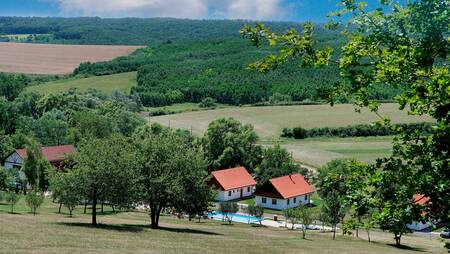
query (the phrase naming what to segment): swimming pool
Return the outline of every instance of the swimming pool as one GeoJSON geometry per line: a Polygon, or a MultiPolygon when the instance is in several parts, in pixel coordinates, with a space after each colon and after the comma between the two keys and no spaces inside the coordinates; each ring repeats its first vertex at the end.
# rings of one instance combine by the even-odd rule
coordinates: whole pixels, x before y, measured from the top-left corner
{"type": "MultiPolygon", "coordinates": [[[[260,221],[260,219],[259,218],[244,214],[240,213],[235,213],[233,214],[232,215],[232,220],[233,222],[248,223],[259,223],[260,221]]],[[[221,220],[224,218],[222,213],[220,212],[213,212],[209,214],[208,213],[208,217],[212,219],[221,220]]],[[[264,220],[262,217],[261,221],[264,220]]]]}

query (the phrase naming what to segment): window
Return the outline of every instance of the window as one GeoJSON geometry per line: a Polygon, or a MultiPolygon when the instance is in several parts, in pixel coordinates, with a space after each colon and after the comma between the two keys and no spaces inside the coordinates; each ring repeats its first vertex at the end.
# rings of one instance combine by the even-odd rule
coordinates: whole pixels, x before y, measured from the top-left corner
{"type": "Polygon", "coordinates": [[[247,187],[247,192],[250,192],[250,187],[247,187]]]}
{"type": "Polygon", "coordinates": [[[290,199],[287,199],[287,205],[290,205],[290,199]]]}
{"type": "Polygon", "coordinates": [[[294,197],[293,201],[294,205],[297,201],[296,197],[294,197]]]}
{"type": "Polygon", "coordinates": [[[263,204],[267,203],[267,200],[264,196],[262,199],[262,203],[265,203],[263,204]]]}
{"type": "Polygon", "coordinates": [[[229,191],[228,194],[228,196],[231,196],[231,191],[229,191]]]}
{"type": "Polygon", "coordinates": [[[277,205],[277,199],[272,199],[272,205],[277,205]]]}

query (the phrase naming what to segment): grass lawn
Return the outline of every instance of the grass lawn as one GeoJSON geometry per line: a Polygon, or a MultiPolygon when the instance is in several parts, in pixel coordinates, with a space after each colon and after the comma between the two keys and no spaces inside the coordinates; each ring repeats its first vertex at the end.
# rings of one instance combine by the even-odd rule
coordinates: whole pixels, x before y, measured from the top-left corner
{"type": "Polygon", "coordinates": [[[146,112],[150,112],[162,110],[173,113],[173,114],[178,113],[188,112],[197,111],[214,110],[216,109],[229,108],[234,106],[223,104],[217,104],[215,108],[201,108],[198,103],[178,103],[180,104],[175,104],[168,106],[158,107],[154,107],[146,108],[146,112]]]}
{"type": "MultiPolygon", "coordinates": [[[[387,136],[385,137],[362,137],[340,138],[331,138],[327,137],[313,138],[301,140],[285,139],[277,142],[283,147],[290,151],[295,159],[308,165],[319,167],[334,159],[345,158],[354,158],[361,161],[370,163],[375,161],[378,158],[389,155],[392,150],[392,137],[387,136]]],[[[265,142],[262,144],[273,144],[273,142],[265,142]]]]}
{"type": "Polygon", "coordinates": [[[332,241],[330,233],[311,232],[307,234],[308,239],[303,241],[300,237],[300,233],[282,228],[264,228],[235,223],[230,226],[214,221],[190,222],[186,220],[165,216],[161,218],[161,229],[155,230],[148,228],[149,216],[141,212],[132,212],[115,214],[109,213],[99,216],[100,226],[94,228],[89,225],[89,215],[83,215],[81,206],[77,211],[75,218],[70,218],[65,214],[57,214],[57,205],[53,204],[48,200],[35,217],[29,213],[22,200],[16,208],[17,214],[8,214],[9,206],[0,202],[0,253],[56,253],[60,254],[71,253],[244,253],[382,253],[409,253],[413,251],[431,253],[443,253],[442,244],[435,239],[430,239],[412,235],[404,237],[405,248],[396,248],[390,245],[392,241],[392,235],[375,231],[372,235],[374,243],[338,235],[337,241],[332,241]]]}
{"type": "MultiPolygon", "coordinates": [[[[360,113],[355,113],[353,105],[347,104],[340,104],[333,107],[326,105],[275,106],[259,107],[238,107],[196,112],[190,112],[174,115],[158,116],[150,118],[152,122],[158,122],[164,125],[171,125],[172,127],[189,130],[192,128],[194,134],[202,135],[210,122],[216,119],[226,117],[233,117],[243,122],[252,124],[259,136],[263,139],[278,138],[281,134],[282,128],[291,128],[300,126],[305,128],[324,127],[335,127],[366,123],[367,124],[379,119],[376,115],[365,109],[360,113]]],[[[382,115],[391,117],[393,122],[398,123],[418,122],[430,120],[430,118],[424,117],[409,116],[405,112],[399,111],[397,104],[383,104],[380,111],[382,115]]]]}
{"type": "Polygon", "coordinates": [[[41,93],[60,93],[65,92],[71,89],[71,88],[75,88],[80,91],[86,91],[91,88],[93,88],[108,94],[110,94],[115,91],[121,91],[126,93],[130,93],[131,87],[136,85],[136,72],[131,72],[127,73],[123,73],[111,75],[103,76],[98,76],[86,78],[72,79],[58,81],[54,81],[39,85],[27,87],[26,91],[33,91],[41,93]]]}

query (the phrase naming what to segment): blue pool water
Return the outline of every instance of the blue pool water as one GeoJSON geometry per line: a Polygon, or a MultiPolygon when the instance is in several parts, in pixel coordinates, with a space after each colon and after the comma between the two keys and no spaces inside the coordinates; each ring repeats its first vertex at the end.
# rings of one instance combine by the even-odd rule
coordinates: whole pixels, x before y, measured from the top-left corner
{"type": "MultiPolygon", "coordinates": [[[[243,214],[237,213],[233,214],[232,215],[232,220],[233,222],[248,223],[259,223],[260,219],[255,217],[243,214]]],[[[207,215],[210,218],[221,220],[224,218],[221,212],[213,212],[207,215]]],[[[226,221],[228,220],[226,219],[225,219],[226,221]]],[[[262,218],[261,221],[263,220],[262,218]]]]}

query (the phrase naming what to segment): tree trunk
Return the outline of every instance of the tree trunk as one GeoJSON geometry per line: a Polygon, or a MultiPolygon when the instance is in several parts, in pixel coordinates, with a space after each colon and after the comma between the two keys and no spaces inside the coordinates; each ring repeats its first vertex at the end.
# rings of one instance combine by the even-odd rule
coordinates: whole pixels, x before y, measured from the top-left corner
{"type": "Polygon", "coordinates": [[[403,235],[399,234],[395,234],[395,238],[394,236],[396,242],[396,246],[400,246],[401,244],[401,236],[403,235]]]}
{"type": "Polygon", "coordinates": [[[92,203],[93,201],[92,208],[92,225],[96,226],[97,224],[97,217],[96,219],[97,213],[97,190],[95,190],[93,194],[93,196],[92,203]]]}
{"type": "Polygon", "coordinates": [[[58,214],[62,213],[61,212],[62,207],[62,203],[60,203],[59,206],[58,214]]]}
{"type": "Polygon", "coordinates": [[[88,201],[85,200],[84,209],[84,214],[88,213],[87,212],[87,205],[88,201]]]}
{"type": "Polygon", "coordinates": [[[333,228],[333,240],[335,240],[336,236],[336,225],[333,225],[332,230],[333,228]]]}
{"type": "Polygon", "coordinates": [[[306,230],[304,226],[302,229],[302,239],[306,239],[306,234],[305,230],[306,230]]]}
{"type": "Polygon", "coordinates": [[[370,236],[370,232],[371,231],[367,230],[367,235],[369,244],[371,241],[370,236]]]}
{"type": "Polygon", "coordinates": [[[114,205],[111,206],[112,208],[113,213],[116,213],[114,205]]]}
{"type": "Polygon", "coordinates": [[[150,213],[151,221],[151,228],[156,229],[159,227],[159,217],[157,216],[158,210],[157,208],[151,208],[151,215],[150,213]]]}

